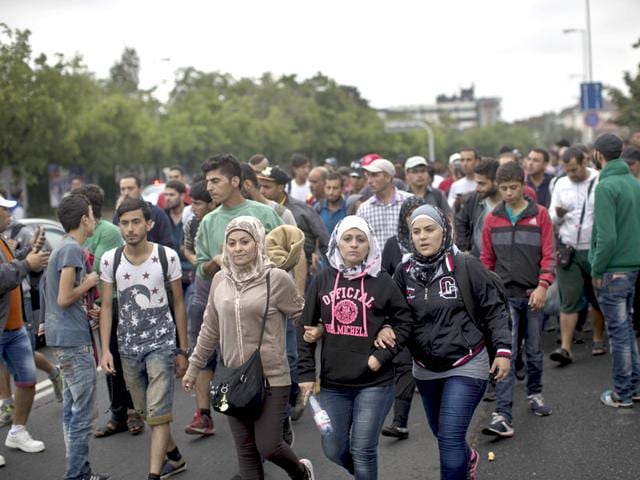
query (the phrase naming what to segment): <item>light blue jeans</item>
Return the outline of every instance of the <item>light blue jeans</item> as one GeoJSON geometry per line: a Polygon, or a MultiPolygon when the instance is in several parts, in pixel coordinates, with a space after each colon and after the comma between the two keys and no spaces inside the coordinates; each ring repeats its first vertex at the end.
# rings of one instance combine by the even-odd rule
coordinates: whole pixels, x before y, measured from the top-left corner
{"type": "Polygon", "coordinates": [[[635,288],[638,271],[632,272],[607,272],[603,275],[601,288],[596,291],[600,307],[605,319],[613,362],[613,382],[615,391],[623,400],[630,400],[634,391],[640,388],[640,363],[637,342],[633,326],[633,308],[635,288]]]}
{"type": "Polygon", "coordinates": [[[65,480],[73,480],[82,479],[91,472],[89,460],[89,438],[93,421],[97,416],[97,412],[95,399],[96,393],[96,364],[91,346],[81,346],[77,347],[54,347],[54,355],[62,373],[64,385],[63,402],[63,431],[66,449],[66,465],[65,480]]]}
{"type": "Polygon", "coordinates": [[[320,397],[321,406],[326,410],[330,418],[333,432],[322,436],[322,446],[326,456],[333,462],[343,467],[353,475],[356,480],[374,480],[378,479],[377,454],[378,441],[385,419],[393,403],[395,390],[394,384],[363,388],[335,387],[322,386],[320,397]]]}
{"type": "Polygon", "coordinates": [[[542,393],[543,355],[543,331],[544,315],[543,311],[534,311],[528,305],[528,298],[509,298],[509,306],[512,319],[512,342],[511,367],[506,379],[497,383],[495,388],[496,396],[496,412],[504,416],[512,422],[513,389],[515,378],[515,361],[520,344],[518,346],[518,332],[520,323],[525,321],[526,325],[524,338],[527,370],[527,395],[542,393]]]}
{"type": "Polygon", "coordinates": [[[149,425],[159,425],[168,423],[173,420],[172,411],[175,382],[175,355],[172,350],[160,349],[136,357],[121,355],[122,364],[125,381],[130,392],[134,407],[149,425]]]}

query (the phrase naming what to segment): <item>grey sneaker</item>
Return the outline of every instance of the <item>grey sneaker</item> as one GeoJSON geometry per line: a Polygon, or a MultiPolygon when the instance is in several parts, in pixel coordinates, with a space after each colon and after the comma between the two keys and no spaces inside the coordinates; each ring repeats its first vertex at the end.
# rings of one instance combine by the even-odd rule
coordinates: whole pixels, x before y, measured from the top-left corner
{"type": "Polygon", "coordinates": [[[490,424],[482,430],[483,434],[496,436],[508,438],[514,436],[514,430],[512,427],[510,422],[502,415],[497,412],[492,413],[492,418],[490,424]]]}
{"type": "Polygon", "coordinates": [[[541,393],[536,394],[527,396],[528,402],[532,411],[538,416],[547,416],[552,414],[552,408],[544,403],[544,399],[541,393]]]}
{"type": "Polygon", "coordinates": [[[633,399],[624,399],[618,395],[615,391],[611,390],[607,390],[602,393],[600,398],[602,403],[607,406],[617,408],[629,408],[633,407],[633,399]]]}
{"type": "Polygon", "coordinates": [[[305,480],[315,480],[315,478],[313,466],[310,460],[306,459],[300,459],[300,463],[306,468],[305,480]]]}

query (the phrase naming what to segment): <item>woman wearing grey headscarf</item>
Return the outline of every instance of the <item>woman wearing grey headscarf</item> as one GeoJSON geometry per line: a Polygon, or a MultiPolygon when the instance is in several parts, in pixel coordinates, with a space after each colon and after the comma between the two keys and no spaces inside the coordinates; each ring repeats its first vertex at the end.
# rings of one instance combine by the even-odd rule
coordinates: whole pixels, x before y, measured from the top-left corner
{"type": "MultiPolygon", "coordinates": [[[[431,430],[438,439],[440,455],[441,479],[452,480],[476,479],[476,472],[479,454],[466,443],[466,433],[473,414],[484,392],[490,372],[498,382],[507,376],[510,364],[511,333],[508,312],[499,291],[477,258],[461,254],[454,245],[449,221],[439,208],[428,205],[417,207],[411,217],[411,256],[394,272],[394,280],[404,294],[416,320],[415,328],[408,346],[413,358],[413,375],[420,392],[431,430]],[[466,282],[470,283],[475,306],[473,314],[467,311],[462,289],[463,274],[467,275],[466,282]],[[490,365],[488,346],[495,352],[495,358],[490,365]]],[[[384,342],[394,346],[390,329],[384,329],[376,343],[384,342]]]]}

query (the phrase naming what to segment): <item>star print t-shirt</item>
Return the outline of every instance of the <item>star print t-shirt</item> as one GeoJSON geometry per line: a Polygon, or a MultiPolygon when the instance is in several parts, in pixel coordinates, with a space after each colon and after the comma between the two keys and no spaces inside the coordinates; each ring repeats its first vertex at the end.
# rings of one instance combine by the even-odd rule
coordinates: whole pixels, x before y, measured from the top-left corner
{"type": "MultiPolygon", "coordinates": [[[[130,263],[123,252],[116,274],[115,282],[117,292],[119,321],[117,331],[119,350],[121,355],[138,356],[160,349],[174,349],[176,344],[175,339],[175,327],[169,307],[162,268],[159,257],[157,244],[153,244],[152,254],[140,266],[130,263]]],[[[113,265],[116,248],[105,253],[101,260],[101,281],[114,284],[113,265]]],[[[168,277],[170,281],[180,279],[182,274],[177,252],[164,246],[168,265],[168,277]]]]}

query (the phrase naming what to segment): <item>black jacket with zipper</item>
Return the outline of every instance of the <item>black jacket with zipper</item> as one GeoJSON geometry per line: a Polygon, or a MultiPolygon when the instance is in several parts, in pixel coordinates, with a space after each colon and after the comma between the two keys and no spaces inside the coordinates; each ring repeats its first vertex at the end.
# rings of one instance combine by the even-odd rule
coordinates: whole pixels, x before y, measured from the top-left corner
{"type": "Polygon", "coordinates": [[[407,344],[413,358],[418,364],[430,370],[438,372],[445,371],[465,363],[479,353],[485,345],[484,329],[491,332],[491,342],[498,356],[510,356],[511,344],[511,333],[508,313],[498,291],[487,278],[487,273],[479,260],[469,256],[468,265],[469,280],[473,288],[473,295],[480,307],[482,324],[476,325],[467,311],[459,288],[453,263],[453,257],[448,257],[443,263],[443,268],[426,287],[411,276],[409,272],[409,260],[396,270],[393,277],[396,283],[405,296],[413,312],[415,320],[413,332],[407,344]]]}

